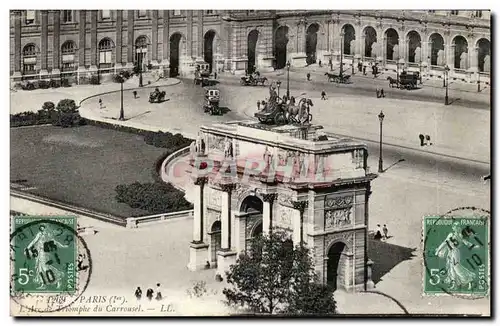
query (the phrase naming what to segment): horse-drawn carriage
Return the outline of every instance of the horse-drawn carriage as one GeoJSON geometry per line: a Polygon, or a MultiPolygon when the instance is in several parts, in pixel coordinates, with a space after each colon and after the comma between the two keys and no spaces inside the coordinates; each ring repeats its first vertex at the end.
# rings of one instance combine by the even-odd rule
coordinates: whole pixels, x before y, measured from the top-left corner
{"type": "Polygon", "coordinates": [[[195,72],[194,83],[197,85],[201,85],[202,87],[209,86],[211,83],[211,79],[212,75],[210,71],[210,65],[207,63],[200,63],[196,65],[195,72]]]}
{"type": "Polygon", "coordinates": [[[396,85],[395,87],[402,89],[406,89],[410,90],[412,89],[416,89],[419,81],[420,80],[420,76],[419,72],[409,72],[403,71],[399,76],[399,78],[395,79],[389,76],[387,79],[389,82],[389,86],[392,88],[396,85]]]}
{"type": "Polygon", "coordinates": [[[295,98],[291,97],[290,99],[278,97],[273,85],[270,85],[270,97],[268,102],[263,104],[258,111],[253,115],[262,123],[269,124],[282,125],[290,123],[305,124],[312,122],[312,116],[310,113],[310,107],[314,105],[310,99],[302,98],[298,101],[297,106],[295,103],[295,98]]]}
{"type": "Polygon", "coordinates": [[[268,81],[267,77],[260,76],[260,72],[255,72],[255,73],[241,77],[240,82],[241,85],[246,86],[256,86],[260,84],[260,85],[264,86],[267,81],[268,81]]]}
{"type": "Polygon", "coordinates": [[[210,115],[220,115],[222,112],[219,106],[220,98],[220,90],[214,87],[205,87],[205,101],[203,105],[204,112],[206,113],[210,113],[210,115]]]}
{"type": "Polygon", "coordinates": [[[158,87],[156,87],[154,91],[150,93],[149,98],[149,102],[152,103],[160,103],[164,101],[165,100],[166,92],[164,91],[160,91],[158,87]]]}
{"type": "Polygon", "coordinates": [[[341,83],[343,84],[350,83],[350,75],[338,74],[339,75],[335,74],[326,72],[325,75],[326,77],[327,75],[327,81],[332,82],[341,83]]]}

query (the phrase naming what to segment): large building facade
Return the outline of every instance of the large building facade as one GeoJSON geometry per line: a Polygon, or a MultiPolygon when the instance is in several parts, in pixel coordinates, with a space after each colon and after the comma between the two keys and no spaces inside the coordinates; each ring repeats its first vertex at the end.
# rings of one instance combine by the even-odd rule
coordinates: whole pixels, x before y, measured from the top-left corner
{"type": "Polygon", "coordinates": [[[283,68],[289,62],[292,67],[301,67],[320,61],[337,65],[341,60],[347,66],[377,62],[383,69],[395,71],[400,68],[419,70],[425,75],[441,77],[448,67],[450,77],[468,82],[489,81],[490,63],[490,11],[426,10],[390,11],[276,10],[12,10],[10,28],[10,71],[13,80],[35,78],[59,78],[66,75],[77,77],[97,73],[113,73],[122,69],[130,69],[139,62],[153,69],[160,69],[171,75],[188,75],[193,72],[197,62],[204,61],[210,64],[212,70],[242,72],[246,69],[270,70],[283,68]]]}

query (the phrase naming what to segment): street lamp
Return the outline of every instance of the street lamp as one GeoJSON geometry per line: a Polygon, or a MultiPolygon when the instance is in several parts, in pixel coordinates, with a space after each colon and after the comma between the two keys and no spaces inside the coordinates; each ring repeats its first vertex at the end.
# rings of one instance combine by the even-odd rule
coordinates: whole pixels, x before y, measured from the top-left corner
{"type": "Polygon", "coordinates": [[[419,80],[421,86],[422,84],[422,61],[420,61],[419,68],[419,80]]]}
{"type": "Polygon", "coordinates": [[[280,96],[279,93],[280,88],[281,84],[281,81],[278,80],[276,84],[277,84],[277,91],[278,89],[277,93],[278,97],[280,96]]]}
{"type": "Polygon", "coordinates": [[[383,173],[384,172],[383,167],[382,148],[382,128],[383,120],[385,116],[382,110],[378,116],[380,123],[380,140],[379,157],[378,172],[381,173],[383,173]]]}
{"type": "Polygon", "coordinates": [[[400,76],[399,69],[400,64],[399,62],[399,58],[398,56],[396,60],[397,70],[397,86],[399,89],[399,74],[400,76]]]}
{"type": "Polygon", "coordinates": [[[477,79],[477,92],[481,92],[480,81],[480,72],[478,72],[477,79]]]}
{"type": "Polygon", "coordinates": [[[340,70],[339,74],[341,79],[342,79],[343,73],[343,54],[344,32],[343,30],[340,34],[341,40],[340,57],[340,70]]]}
{"type": "Polygon", "coordinates": [[[290,65],[290,61],[288,61],[286,65],[287,69],[287,91],[286,96],[287,94],[287,99],[291,98],[290,97],[289,82],[290,65]]]}
{"type": "Polygon", "coordinates": [[[136,52],[138,60],[137,61],[139,72],[139,87],[143,87],[142,64],[143,66],[143,51],[144,49],[142,45],[136,45],[136,52]]]}
{"type": "Polygon", "coordinates": [[[448,65],[446,65],[445,68],[445,78],[446,84],[445,101],[445,105],[449,105],[448,88],[449,80],[449,76],[448,76],[450,69],[448,65]]]}
{"type": "Polygon", "coordinates": [[[120,114],[119,119],[120,121],[124,121],[125,120],[124,117],[123,98],[123,84],[125,80],[124,79],[123,74],[124,73],[120,72],[120,77],[121,91],[121,97],[120,114]]]}

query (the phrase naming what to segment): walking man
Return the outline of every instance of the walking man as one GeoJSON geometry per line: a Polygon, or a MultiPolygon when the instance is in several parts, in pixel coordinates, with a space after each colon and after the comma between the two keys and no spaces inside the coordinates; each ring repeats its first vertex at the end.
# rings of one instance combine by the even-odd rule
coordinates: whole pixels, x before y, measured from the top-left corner
{"type": "Polygon", "coordinates": [[[151,301],[153,297],[154,292],[153,289],[149,288],[148,289],[146,295],[148,299],[149,300],[151,301]]]}
{"type": "Polygon", "coordinates": [[[214,75],[214,79],[217,79],[217,73],[215,70],[214,75]]]}
{"type": "Polygon", "coordinates": [[[133,92],[134,98],[135,100],[137,97],[137,91],[134,90],[133,92]]]}
{"type": "Polygon", "coordinates": [[[366,70],[366,65],[364,65],[362,69],[363,71],[363,75],[366,76],[367,75],[366,70]]]}
{"type": "Polygon", "coordinates": [[[311,77],[310,73],[307,73],[306,78],[307,76],[307,81],[310,81],[310,75],[311,77]]]}
{"type": "Polygon", "coordinates": [[[137,287],[136,291],[135,292],[135,296],[137,300],[140,300],[142,296],[142,291],[140,287],[137,287]]]}
{"type": "Polygon", "coordinates": [[[156,296],[156,300],[158,301],[162,300],[162,295],[160,289],[160,283],[157,283],[156,296]]]}
{"type": "Polygon", "coordinates": [[[257,105],[258,111],[260,111],[260,107],[261,103],[260,101],[261,100],[257,101],[257,105]]]}
{"type": "Polygon", "coordinates": [[[385,223],[383,226],[383,239],[386,240],[388,239],[388,229],[385,223]]]}
{"type": "Polygon", "coordinates": [[[326,100],[326,92],[323,90],[321,94],[321,100],[326,100]]]}
{"type": "Polygon", "coordinates": [[[102,109],[102,100],[103,99],[99,98],[99,108],[102,109]]]}
{"type": "Polygon", "coordinates": [[[377,224],[377,227],[374,237],[375,240],[381,240],[382,236],[381,231],[380,224],[377,224]]]}

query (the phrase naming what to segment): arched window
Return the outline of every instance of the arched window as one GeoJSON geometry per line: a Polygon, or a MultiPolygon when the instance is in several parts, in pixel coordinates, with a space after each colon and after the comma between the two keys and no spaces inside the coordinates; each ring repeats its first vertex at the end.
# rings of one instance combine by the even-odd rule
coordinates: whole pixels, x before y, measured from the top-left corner
{"type": "Polygon", "coordinates": [[[26,17],[25,21],[26,25],[33,24],[35,21],[35,10],[27,10],[26,13],[26,17]]]}
{"type": "Polygon", "coordinates": [[[34,74],[36,73],[36,69],[37,57],[36,48],[35,44],[30,43],[32,44],[27,44],[23,49],[23,73],[26,74],[34,74]]]}
{"type": "Polygon", "coordinates": [[[450,14],[453,15],[458,15],[459,13],[459,11],[457,10],[451,10],[450,14]]]}
{"type": "Polygon", "coordinates": [[[61,47],[62,58],[62,71],[71,71],[75,70],[75,58],[76,46],[74,42],[72,41],[65,41],[61,47]]]}
{"type": "Polygon", "coordinates": [[[110,19],[111,17],[110,10],[101,10],[101,15],[102,19],[110,19]]]}
{"type": "Polygon", "coordinates": [[[482,11],[478,10],[480,11],[475,11],[475,14],[474,12],[475,17],[480,18],[482,17],[482,11]]]}
{"type": "Polygon", "coordinates": [[[214,14],[214,10],[207,10],[204,12],[208,15],[214,14]]]}
{"type": "Polygon", "coordinates": [[[145,18],[147,15],[147,10],[138,10],[138,17],[141,18],[145,18]]]}
{"type": "Polygon", "coordinates": [[[180,16],[181,14],[181,10],[173,10],[173,15],[176,16],[180,16]]]}
{"type": "Polygon", "coordinates": [[[112,49],[114,45],[110,38],[105,38],[100,41],[98,46],[99,50],[99,61],[100,67],[106,68],[107,67],[111,67],[112,65],[112,49]]]}

